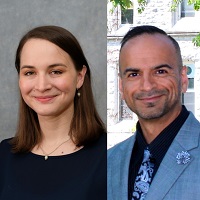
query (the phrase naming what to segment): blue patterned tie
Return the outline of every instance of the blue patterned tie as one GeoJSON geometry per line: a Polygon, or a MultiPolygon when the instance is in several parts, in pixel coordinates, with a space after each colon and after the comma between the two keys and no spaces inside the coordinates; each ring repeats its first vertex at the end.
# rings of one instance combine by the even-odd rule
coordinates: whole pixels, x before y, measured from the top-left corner
{"type": "Polygon", "coordinates": [[[134,190],[132,196],[132,200],[144,200],[148,191],[152,180],[152,176],[154,168],[154,163],[151,162],[151,154],[148,148],[144,150],[144,155],[143,160],[137,175],[135,181],[134,186],[134,190]]]}

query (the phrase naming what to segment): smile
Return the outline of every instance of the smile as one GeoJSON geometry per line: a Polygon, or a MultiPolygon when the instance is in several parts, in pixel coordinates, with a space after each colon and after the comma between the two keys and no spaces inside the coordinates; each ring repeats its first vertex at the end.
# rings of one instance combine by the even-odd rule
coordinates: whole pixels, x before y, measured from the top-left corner
{"type": "Polygon", "coordinates": [[[148,102],[146,103],[150,102],[154,102],[159,100],[162,95],[158,95],[160,96],[153,96],[141,98],[139,100],[143,101],[144,102],[148,102]]]}
{"type": "Polygon", "coordinates": [[[55,96],[38,96],[34,97],[36,100],[42,103],[48,103],[53,101],[57,95],[53,95],[55,96]]]}

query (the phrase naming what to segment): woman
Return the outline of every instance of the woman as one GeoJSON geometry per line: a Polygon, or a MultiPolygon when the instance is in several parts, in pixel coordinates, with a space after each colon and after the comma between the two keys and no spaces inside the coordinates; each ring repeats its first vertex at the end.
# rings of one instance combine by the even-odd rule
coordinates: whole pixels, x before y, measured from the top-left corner
{"type": "Polygon", "coordinates": [[[90,70],[88,63],[78,42],[74,36],[68,31],[60,27],[54,26],[42,26],[29,31],[20,41],[16,54],[15,66],[19,75],[20,100],[19,119],[17,131],[14,138],[2,141],[0,145],[0,199],[13,200],[13,199],[28,200],[37,199],[60,200],[64,199],[75,200],[102,200],[106,199],[106,136],[104,126],[95,108],[91,87],[90,70]]]}

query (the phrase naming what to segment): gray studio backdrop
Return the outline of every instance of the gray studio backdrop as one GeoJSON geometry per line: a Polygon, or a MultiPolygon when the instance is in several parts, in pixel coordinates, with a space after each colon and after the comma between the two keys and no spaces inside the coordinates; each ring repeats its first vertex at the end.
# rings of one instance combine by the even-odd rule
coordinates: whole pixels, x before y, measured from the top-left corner
{"type": "Polygon", "coordinates": [[[15,69],[14,62],[15,52],[19,41],[25,32],[37,26],[44,25],[56,25],[64,27],[73,33],[78,39],[90,64],[93,78],[93,89],[98,110],[105,123],[106,123],[106,86],[107,84],[106,73],[106,6],[107,0],[81,0],[77,1],[71,0],[0,0],[0,140],[14,135],[16,128],[18,108],[18,99],[19,95],[18,86],[17,73],[15,69]]]}

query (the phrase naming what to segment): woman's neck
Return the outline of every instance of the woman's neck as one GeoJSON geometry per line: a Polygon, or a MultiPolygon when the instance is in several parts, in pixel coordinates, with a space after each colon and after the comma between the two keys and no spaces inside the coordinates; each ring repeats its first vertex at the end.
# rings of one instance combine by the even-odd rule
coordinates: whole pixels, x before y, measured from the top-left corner
{"type": "Polygon", "coordinates": [[[77,151],[83,147],[77,147],[76,144],[72,141],[69,135],[70,128],[73,115],[71,113],[71,115],[67,117],[67,115],[59,115],[58,117],[42,116],[38,116],[39,121],[42,134],[42,138],[41,142],[34,147],[32,151],[33,153],[41,155],[50,156],[60,155],[69,154],[74,152],[77,151]]]}
{"type": "Polygon", "coordinates": [[[53,144],[57,143],[62,142],[68,138],[69,138],[69,133],[72,119],[73,115],[72,114],[69,116],[65,115],[53,116],[38,116],[40,126],[42,134],[42,142],[48,143],[49,144],[53,144]]]}

